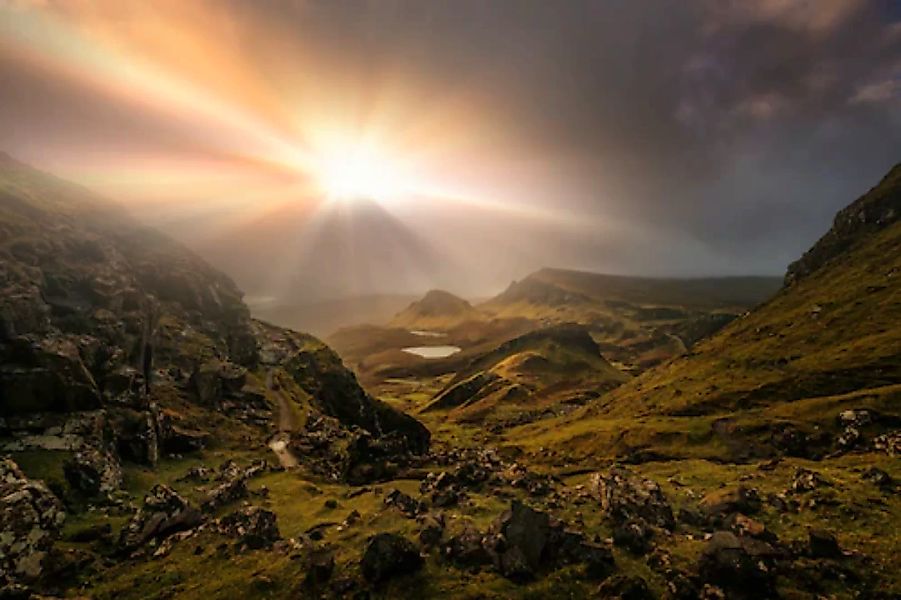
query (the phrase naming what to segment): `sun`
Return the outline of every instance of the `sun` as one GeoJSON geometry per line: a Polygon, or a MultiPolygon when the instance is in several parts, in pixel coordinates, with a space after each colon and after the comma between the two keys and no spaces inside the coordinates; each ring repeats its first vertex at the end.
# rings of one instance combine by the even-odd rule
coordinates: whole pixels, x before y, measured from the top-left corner
{"type": "Polygon", "coordinates": [[[375,147],[363,144],[351,144],[332,149],[326,153],[317,161],[316,176],[319,186],[329,199],[344,202],[366,200],[373,200],[382,203],[398,199],[404,195],[410,185],[409,176],[399,161],[375,147]]]}

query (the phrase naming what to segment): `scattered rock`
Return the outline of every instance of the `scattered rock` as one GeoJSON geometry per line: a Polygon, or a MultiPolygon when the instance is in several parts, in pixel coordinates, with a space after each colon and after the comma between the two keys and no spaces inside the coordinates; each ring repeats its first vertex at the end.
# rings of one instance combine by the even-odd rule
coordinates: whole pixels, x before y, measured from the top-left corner
{"type": "Polygon", "coordinates": [[[408,518],[415,518],[420,511],[420,505],[413,498],[397,489],[394,489],[385,496],[384,503],[387,506],[394,506],[408,518]]]}
{"type": "Polygon", "coordinates": [[[171,488],[162,484],[156,484],[144,499],[144,504],[121,530],[119,541],[121,551],[130,552],[138,549],[152,539],[162,539],[169,535],[195,527],[203,521],[202,514],[171,488]]]}
{"type": "Polygon", "coordinates": [[[776,554],[772,547],[764,542],[748,538],[739,537],[730,532],[720,531],[714,533],[701,555],[698,566],[699,575],[704,583],[711,583],[728,590],[737,597],[765,597],[772,592],[773,582],[772,561],[776,554]]]}
{"type": "Polygon", "coordinates": [[[643,520],[632,520],[625,523],[615,525],[613,531],[613,540],[616,545],[624,548],[637,555],[642,555],[646,553],[651,549],[653,533],[643,520]]]}
{"type": "Polygon", "coordinates": [[[185,475],[180,478],[179,481],[189,481],[197,483],[204,483],[209,482],[213,475],[213,471],[205,466],[201,465],[192,467],[187,471],[185,475]]]}
{"type": "Polygon", "coordinates": [[[895,483],[891,476],[887,472],[875,467],[871,467],[863,473],[862,477],[865,481],[869,481],[875,484],[881,489],[888,491],[895,489],[895,483]]]}
{"type": "Polygon", "coordinates": [[[484,536],[471,522],[465,521],[460,532],[450,537],[444,546],[443,555],[458,566],[466,568],[475,568],[491,564],[493,559],[483,545],[484,536]]]}
{"type": "Polygon", "coordinates": [[[64,475],[72,488],[88,496],[107,495],[120,488],[123,481],[123,475],[118,459],[108,451],[89,447],[75,453],[72,459],[65,462],[63,466],[64,475]]]}
{"type": "Polygon", "coordinates": [[[238,538],[240,542],[252,549],[268,548],[281,538],[275,513],[257,506],[250,506],[239,510],[224,517],[220,521],[220,530],[227,535],[238,538]]]}
{"type": "Polygon", "coordinates": [[[810,529],[808,543],[810,556],[814,558],[826,558],[833,559],[842,557],[843,553],[835,536],[831,533],[827,531],[819,529],[810,529]]]}
{"type": "Polygon", "coordinates": [[[380,583],[397,576],[409,574],[417,571],[422,568],[424,562],[417,549],[410,541],[403,537],[392,533],[380,533],[370,538],[368,542],[361,561],[361,567],[364,578],[371,583],[380,583]]]}
{"type": "Polygon", "coordinates": [[[305,562],[306,572],[304,583],[308,588],[314,588],[322,586],[330,580],[333,574],[335,566],[335,562],[334,555],[328,551],[320,550],[315,550],[310,552],[305,562]]]}
{"type": "Polygon", "coordinates": [[[763,539],[770,542],[776,542],[776,536],[769,531],[763,523],[740,513],[734,513],[725,519],[724,525],[737,535],[763,539]]]}
{"type": "Polygon", "coordinates": [[[896,430],[891,432],[879,435],[873,439],[873,446],[875,450],[883,452],[893,457],[897,456],[901,456],[901,430],[896,430]]]}
{"type": "Polygon", "coordinates": [[[791,484],[791,490],[802,493],[811,491],[823,486],[829,485],[825,479],[816,472],[802,468],[797,468],[794,474],[791,484]]]}
{"type": "Polygon", "coordinates": [[[605,473],[597,473],[592,476],[590,487],[600,500],[602,511],[614,522],[627,522],[633,520],[641,520],[650,525],[670,530],[675,525],[672,510],[660,487],[656,482],[639,476],[622,467],[613,467],[605,473]]]}
{"type": "Polygon", "coordinates": [[[0,585],[7,584],[13,585],[10,593],[16,592],[15,584],[28,583],[37,579],[43,572],[45,559],[59,535],[61,526],[65,519],[65,513],[59,499],[40,481],[28,479],[15,462],[4,458],[0,463],[0,585]]]}
{"type": "Polygon", "coordinates": [[[445,525],[445,520],[443,514],[427,514],[419,517],[418,519],[420,526],[419,540],[422,547],[427,549],[437,547],[440,543],[444,533],[445,525]]]}

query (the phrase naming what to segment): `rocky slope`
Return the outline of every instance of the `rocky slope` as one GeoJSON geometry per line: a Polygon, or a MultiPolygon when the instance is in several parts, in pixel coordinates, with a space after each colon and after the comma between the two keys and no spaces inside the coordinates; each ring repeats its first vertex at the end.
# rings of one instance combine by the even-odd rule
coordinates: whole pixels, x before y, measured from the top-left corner
{"type": "MultiPolygon", "coordinates": [[[[261,444],[269,434],[273,415],[273,373],[283,378],[282,388],[296,391],[293,410],[332,419],[335,430],[351,440],[365,434],[369,448],[391,439],[381,451],[387,456],[418,454],[428,450],[429,433],[419,422],[370,397],[331,350],[314,338],[253,321],[233,281],[178,244],[131,221],[121,210],[81,189],[2,156],[0,166],[0,449],[15,453],[45,452],[64,460],[65,485],[56,489],[70,505],[77,498],[114,497],[123,485],[122,464],[127,461],[153,466],[163,457],[239,441],[261,444]]],[[[366,462],[373,456],[357,455],[356,463],[366,462]]]]}
{"type": "MultiPolygon", "coordinates": [[[[878,185],[837,215],[834,225],[801,260],[790,265],[784,288],[773,298],[694,347],[691,352],[647,372],[568,416],[507,431],[506,440],[533,460],[545,462],[557,469],[588,468],[619,460],[640,465],[645,473],[665,474],[673,484],[670,497],[697,497],[699,487],[708,495],[700,504],[700,521],[692,511],[679,517],[688,526],[693,522],[733,529],[733,538],[715,532],[711,544],[722,557],[709,556],[699,571],[725,589],[727,597],[744,598],[740,589],[730,589],[724,573],[726,554],[756,557],[764,550],[769,572],[812,595],[895,597],[901,589],[894,567],[901,542],[895,530],[882,527],[901,515],[896,486],[901,435],[901,224],[901,170],[896,166],[878,185]],[[710,491],[711,483],[726,481],[745,487],[710,491]],[[799,531],[809,535],[807,553],[799,553],[799,531]],[[708,517],[719,512],[728,517],[713,525],[708,517]],[[752,539],[767,540],[767,547],[755,549],[752,539]],[[748,494],[756,494],[760,500],[748,503],[748,494]],[[753,514],[756,525],[744,521],[753,514]],[[837,539],[854,548],[841,548],[837,539]]],[[[748,571],[743,577],[769,582],[766,597],[776,596],[775,579],[748,571]]]]}

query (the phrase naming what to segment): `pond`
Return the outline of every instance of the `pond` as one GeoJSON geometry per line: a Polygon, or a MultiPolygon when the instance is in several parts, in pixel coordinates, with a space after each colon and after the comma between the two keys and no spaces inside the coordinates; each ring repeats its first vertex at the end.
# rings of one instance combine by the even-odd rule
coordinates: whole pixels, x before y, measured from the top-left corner
{"type": "Polygon", "coordinates": [[[428,359],[435,359],[448,357],[462,350],[456,346],[444,345],[442,346],[427,346],[402,348],[402,351],[428,359]]]}

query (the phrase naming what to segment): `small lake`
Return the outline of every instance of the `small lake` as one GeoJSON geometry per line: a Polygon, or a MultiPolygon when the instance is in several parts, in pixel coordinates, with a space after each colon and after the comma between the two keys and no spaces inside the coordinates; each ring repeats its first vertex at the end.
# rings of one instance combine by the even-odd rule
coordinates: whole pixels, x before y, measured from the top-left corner
{"type": "Polygon", "coordinates": [[[432,346],[412,347],[402,348],[402,351],[427,359],[435,359],[448,357],[462,350],[456,346],[445,345],[443,346],[432,346]]]}

